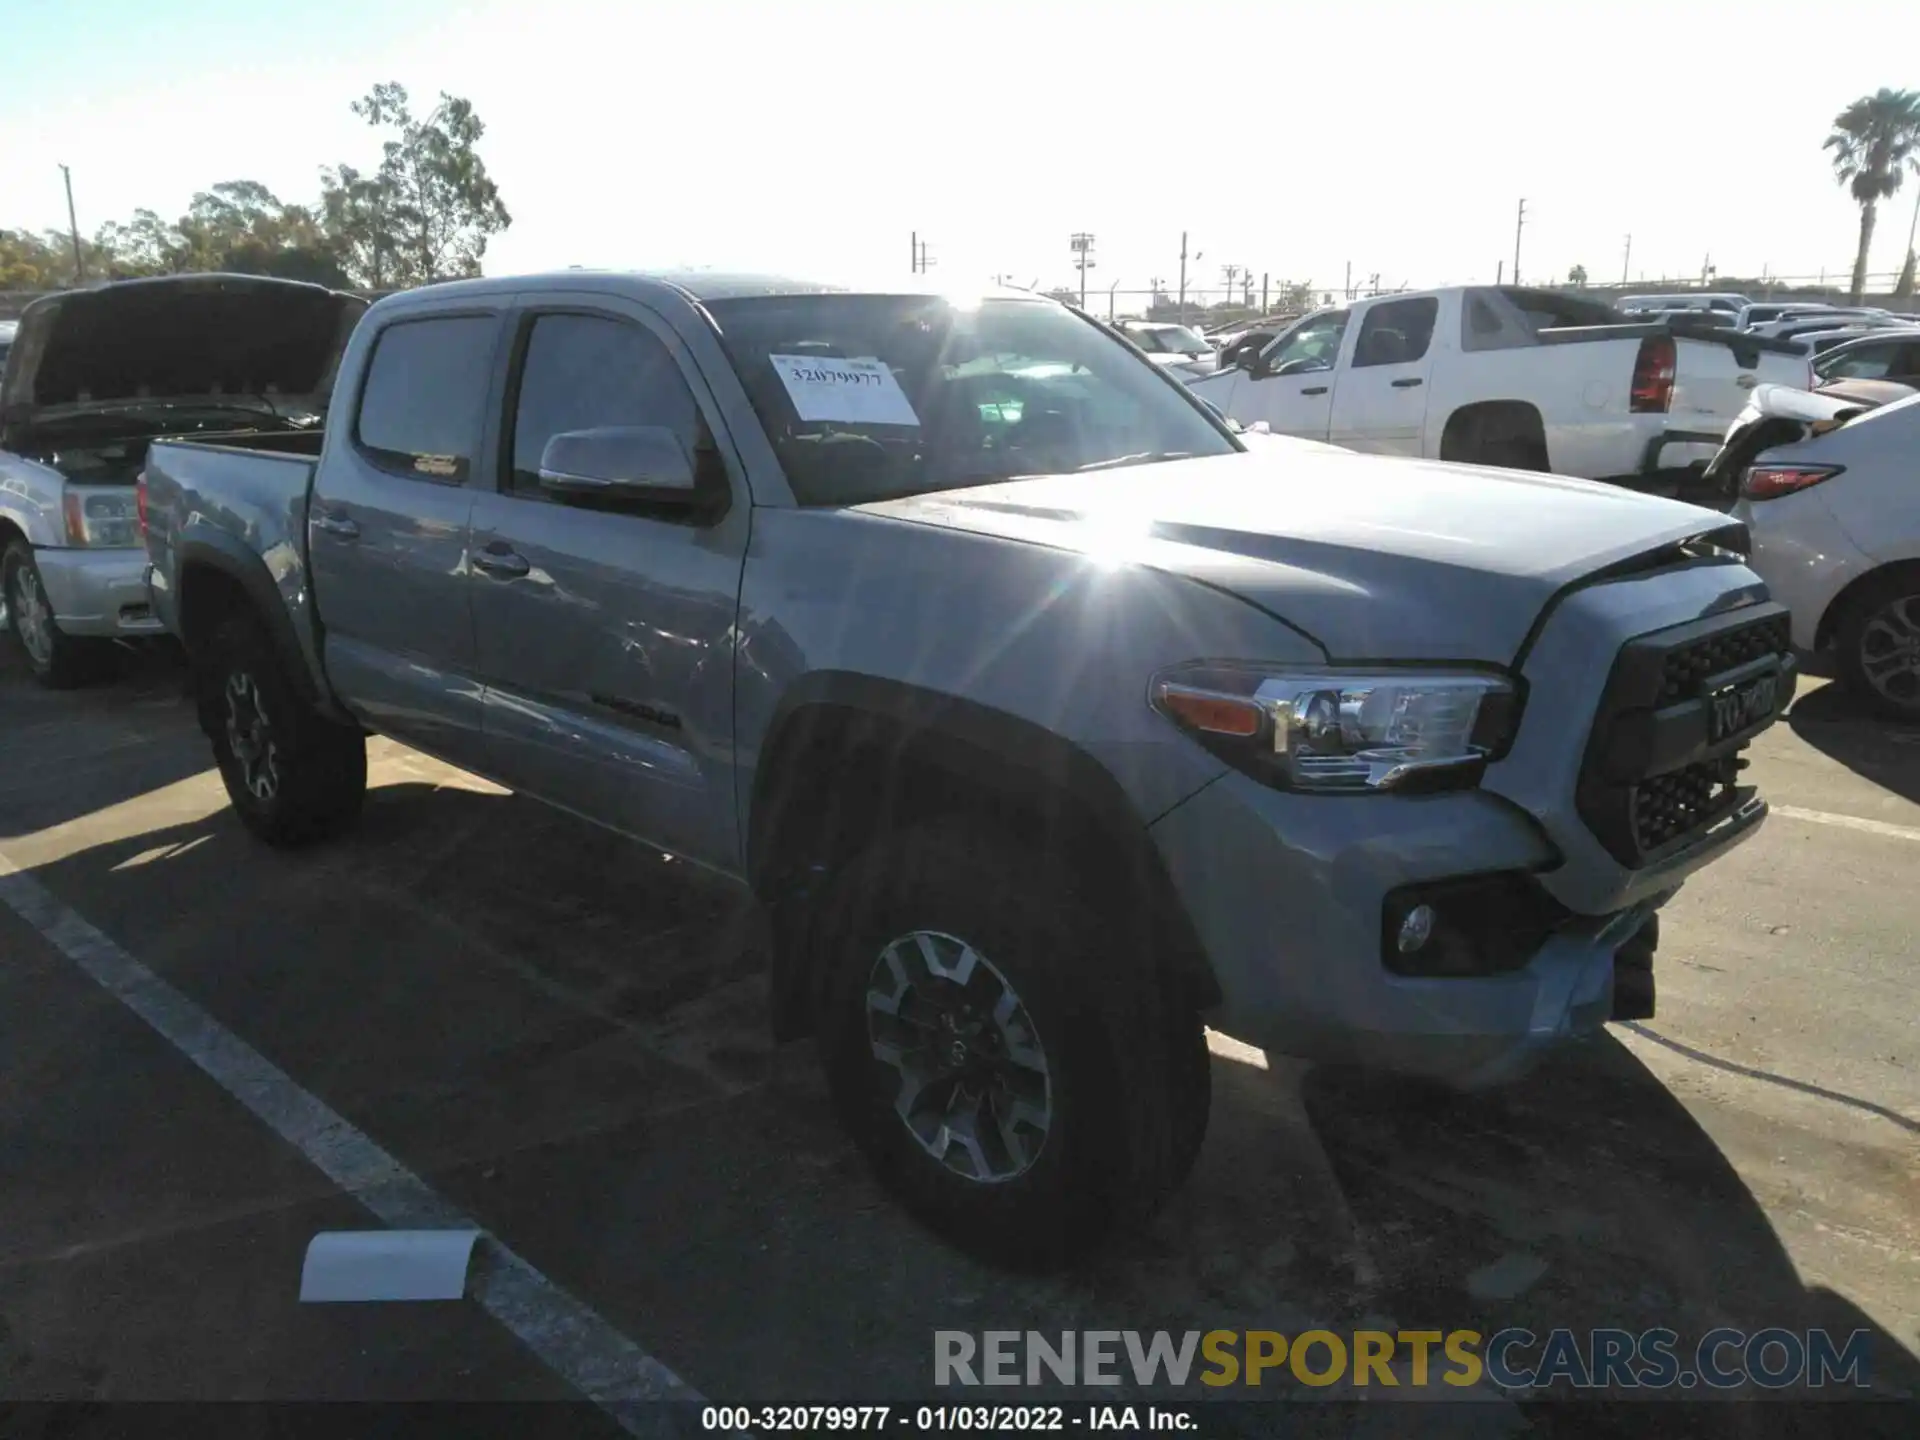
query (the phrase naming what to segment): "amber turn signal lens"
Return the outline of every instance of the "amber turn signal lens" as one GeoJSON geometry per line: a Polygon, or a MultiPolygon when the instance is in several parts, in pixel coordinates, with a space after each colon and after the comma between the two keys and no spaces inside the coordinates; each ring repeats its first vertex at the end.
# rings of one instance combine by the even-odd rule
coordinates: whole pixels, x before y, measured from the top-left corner
{"type": "Polygon", "coordinates": [[[1259,733],[1261,712],[1255,704],[1246,700],[1167,686],[1161,693],[1162,708],[1193,729],[1207,733],[1239,737],[1251,737],[1259,733]]]}

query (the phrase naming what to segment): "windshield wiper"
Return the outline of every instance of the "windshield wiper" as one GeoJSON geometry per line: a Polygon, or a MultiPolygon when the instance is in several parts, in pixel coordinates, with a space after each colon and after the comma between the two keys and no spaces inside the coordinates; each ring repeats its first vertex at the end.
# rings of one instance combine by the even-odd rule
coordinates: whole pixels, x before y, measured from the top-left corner
{"type": "Polygon", "coordinates": [[[1193,452],[1177,451],[1147,451],[1088,463],[1077,467],[1075,473],[1080,473],[1189,458],[1193,458],[1193,452]]]}

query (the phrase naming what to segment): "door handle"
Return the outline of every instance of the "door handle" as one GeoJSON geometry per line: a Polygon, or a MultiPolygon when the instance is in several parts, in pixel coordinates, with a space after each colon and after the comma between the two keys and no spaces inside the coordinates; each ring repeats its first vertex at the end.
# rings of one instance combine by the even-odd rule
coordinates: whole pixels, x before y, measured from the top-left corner
{"type": "Polygon", "coordinates": [[[1323,385],[1318,386],[1304,387],[1300,393],[1304,396],[1308,396],[1319,395],[1327,393],[1330,387],[1323,385]]]}
{"type": "Polygon", "coordinates": [[[361,533],[357,523],[347,516],[337,515],[322,512],[314,515],[311,521],[312,528],[335,537],[348,540],[357,539],[361,533]]]}
{"type": "Polygon", "coordinates": [[[1420,377],[1407,377],[1390,381],[1392,388],[1412,388],[1421,386],[1423,382],[1420,377]]]}
{"type": "Polygon", "coordinates": [[[530,563],[525,557],[502,546],[491,545],[486,548],[472,552],[470,557],[473,567],[495,578],[509,579],[523,577],[530,573],[530,563]]]}

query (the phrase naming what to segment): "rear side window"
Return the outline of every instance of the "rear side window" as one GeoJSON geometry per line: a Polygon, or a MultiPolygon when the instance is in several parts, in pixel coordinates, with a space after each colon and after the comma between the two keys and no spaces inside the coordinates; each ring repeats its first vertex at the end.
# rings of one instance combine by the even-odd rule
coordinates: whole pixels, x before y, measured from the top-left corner
{"type": "Polygon", "coordinates": [[[389,326],[377,337],[355,422],[358,443],[384,464],[431,479],[465,481],[478,445],[497,322],[491,316],[452,316],[399,322],[389,326]]]}
{"type": "Polygon", "coordinates": [[[1368,311],[1358,338],[1352,362],[1353,368],[1409,363],[1422,359],[1430,344],[1437,317],[1438,301],[1434,296],[1379,304],[1368,311]]]}

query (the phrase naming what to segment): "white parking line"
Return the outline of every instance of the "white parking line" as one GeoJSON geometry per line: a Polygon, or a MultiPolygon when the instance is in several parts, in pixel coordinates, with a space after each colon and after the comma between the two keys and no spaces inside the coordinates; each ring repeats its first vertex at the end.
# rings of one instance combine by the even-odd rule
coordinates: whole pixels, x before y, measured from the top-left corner
{"type": "Polygon", "coordinates": [[[1772,805],[1771,812],[1780,817],[1853,830],[1885,837],[1920,842],[1920,829],[1865,818],[1782,805],[1772,805]]]}
{"type": "Polygon", "coordinates": [[[635,1436],[678,1433],[658,1401],[701,1402],[701,1395],[600,1316],[450,1204],[382,1148],[48,891],[39,881],[0,852],[0,900],[381,1221],[395,1229],[480,1230],[483,1244],[470,1288],[473,1299],[553,1371],[635,1436]]]}

